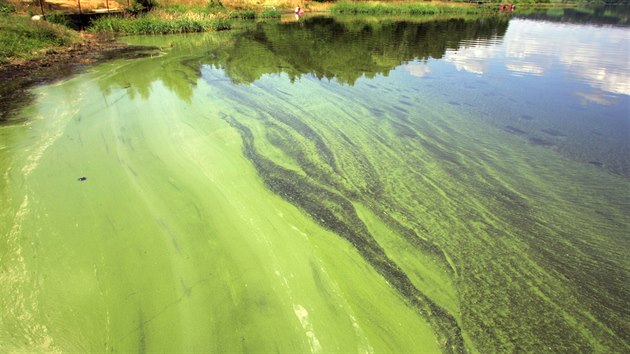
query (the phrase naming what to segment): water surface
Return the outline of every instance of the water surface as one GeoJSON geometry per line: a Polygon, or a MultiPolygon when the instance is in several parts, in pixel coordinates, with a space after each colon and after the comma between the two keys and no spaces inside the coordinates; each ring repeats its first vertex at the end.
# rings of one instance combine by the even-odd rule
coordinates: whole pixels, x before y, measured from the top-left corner
{"type": "Polygon", "coordinates": [[[314,18],[283,24],[260,24],[244,30],[189,36],[128,38],[130,42],[160,47],[150,57],[109,61],[71,79],[35,89],[35,101],[19,113],[19,123],[0,127],[0,167],[2,172],[0,349],[4,351],[403,352],[494,352],[498,351],[617,352],[628,351],[630,188],[628,28],[489,17],[466,19],[383,20],[314,18]]]}

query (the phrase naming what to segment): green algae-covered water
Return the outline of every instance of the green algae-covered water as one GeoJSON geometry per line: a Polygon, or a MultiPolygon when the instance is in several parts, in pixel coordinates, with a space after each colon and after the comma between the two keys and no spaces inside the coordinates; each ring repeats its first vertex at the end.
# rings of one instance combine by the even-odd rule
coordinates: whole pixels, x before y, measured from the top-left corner
{"type": "Polygon", "coordinates": [[[112,60],[90,68],[86,73],[33,90],[34,100],[0,128],[0,352],[367,352],[427,353],[452,352],[624,352],[629,350],[630,194],[628,28],[492,17],[488,18],[409,21],[314,18],[281,24],[259,24],[246,30],[186,36],[127,38],[130,43],[157,47],[141,58],[112,60]]]}

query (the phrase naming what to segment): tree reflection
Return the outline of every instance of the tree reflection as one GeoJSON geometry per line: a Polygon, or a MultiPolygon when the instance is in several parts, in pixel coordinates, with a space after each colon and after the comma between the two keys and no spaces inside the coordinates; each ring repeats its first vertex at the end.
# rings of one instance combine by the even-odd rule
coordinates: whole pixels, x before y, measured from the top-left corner
{"type": "Polygon", "coordinates": [[[380,20],[375,22],[354,18],[348,20],[326,17],[314,17],[295,23],[258,23],[244,30],[183,36],[146,37],[146,42],[167,50],[165,54],[148,59],[128,61],[109,71],[107,77],[99,81],[100,88],[107,97],[113,90],[124,88],[130,98],[148,98],[155,83],[159,82],[185,102],[190,102],[195,86],[204,66],[210,66],[222,70],[233,83],[250,84],[268,74],[286,74],[292,81],[304,75],[312,75],[320,79],[334,80],[351,86],[361,77],[371,78],[377,75],[386,75],[395,68],[410,61],[443,57],[448,49],[458,49],[463,41],[496,39],[504,36],[508,26],[508,19],[504,17],[488,17],[468,19],[445,19],[425,18],[419,22],[400,20],[380,20]]]}
{"type": "MultiPolygon", "coordinates": [[[[148,52],[147,56],[154,56],[153,60],[132,60],[119,67],[114,71],[109,74],[109,76],[98,81],[101,91],[107,96],[115,89],[124,88],[131,99],[138,97],[145,99],[149,98],[151,91],[151,86],[154,81],[159,81],[168,89],[173,92],[183,101],[189,102],[191,98],[198,74],[195,70],[181,65],[179,56],[166,55],[161,57],[158,51],[148,52]]],[[[155,50],[159,48],[149,48],[155,50]]]]}
{"type": "Polygon", "coordinates": [[[441,58],[448,48],[459,48],[461,41],[496,38],[505,35],[509,20],[501,17],[479,18],[471,20],[459,19],[436,20],[420,23],[401,21],[392,21],[373,23],[357,20],[343,22],[333,18],[320,17],[307,19],[303,22],[278,25],[262,23],[236,37],[231,45],[214,48],[200,63],[214,66],[225,70],[226,75],[235,83],[252,83],[266,74],[285,73],[293,80],[308,73],[320,79],[333,79],[345,84],[353,85],[358,78],[385,75],[398,66],[412,60],[425,60],[429,58],[441,58]]]}

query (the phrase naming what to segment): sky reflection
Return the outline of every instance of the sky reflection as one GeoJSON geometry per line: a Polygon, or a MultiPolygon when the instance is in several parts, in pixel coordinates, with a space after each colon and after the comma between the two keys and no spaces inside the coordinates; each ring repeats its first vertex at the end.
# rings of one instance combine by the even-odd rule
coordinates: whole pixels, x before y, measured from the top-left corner
{"type": "Polygon", "coordinates": [[[457,50],[449,49],[444,56],[444,60],[453,64],[458,71],[465,71],[478,74],[487,74],[493,61],[500,60],[505,68],[514,76],[531,75],[538,76],[551,74],[555,72],[589,85],[595,92],[575,92],[583,99],[591,103],[606,104],[612,100],[606,97],[606,93],[630,95],[629,45],[630,41],[630,29],[618,27],[603,27],[555,23],[518,19],[512,19],[505,37],[500,41],[484,41],[463,43],[457,50]]]}

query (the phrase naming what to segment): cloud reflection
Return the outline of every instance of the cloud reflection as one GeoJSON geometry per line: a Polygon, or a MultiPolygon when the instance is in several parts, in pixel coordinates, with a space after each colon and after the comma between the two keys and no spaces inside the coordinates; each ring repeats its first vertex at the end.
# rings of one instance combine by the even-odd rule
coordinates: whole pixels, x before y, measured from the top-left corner
{"type": "Polygon", "coordinates": [[[415,63],[411,63],[404,65],[404,69],[412,76],[417,77],[422,77],[431,72],[430,66],[425,63],[421,63],[413,62],[415,63]]]}
{"type": "MultiPolygon", "coordinates": [[[[610,93],[630,95],[630,74],[628,58],[629,48],[629,29],[625,28],[587,26],[583,25],[563,24],[517,19],[512,19],[503,42],[490,42],[468,43],[455,50],[450,50],[445,54],[444,59],[454,64],[457,69],[479,74],[487,73],[491,59],[501,59],[505,64],[505,68],[515,75],[540,75],[553,70],[560,70],[579,81],[587,83],[596,91],[601,91],[610,93]]],[[[592,93],[588,101],[603,104],[609,99],[592,99],[592,93]]],[[[581,99],[587,99],[582,94],[581,99]]]]}
{"type": "Polygon", "coordinates": [[[583,92],[574,92],[579,97],[582,104],[585,105],[589,103],[594,103],[602,105],[611,105],[616,101],[609,99],[611,98],[606,97],[606,93],[602,91],[597,92],[593,92],[589,93],[583,92]]]}
{"type": "Polygon", "coordinates": [[[487,72],[488,59],[494,58],[500,56],[501,53],[500,40],[491,40],[489,41],[471,41],[463,43],[461,47],[456,50],[448,49],[443,58],[445,60],[453,63],[458,71],[462,70],[478,74],[483,74],[487,72]]]}
{"type": "Polygon", "coordinates": [[[530,63],[508,62],[505,65],[508,70],[515,74],[526,74],[540,76],[544,73],[545,69],[541,66],[536,64],[530,63]]]}

